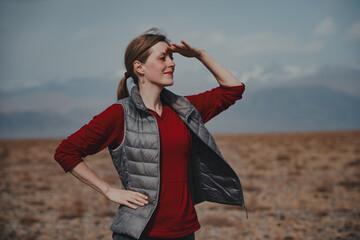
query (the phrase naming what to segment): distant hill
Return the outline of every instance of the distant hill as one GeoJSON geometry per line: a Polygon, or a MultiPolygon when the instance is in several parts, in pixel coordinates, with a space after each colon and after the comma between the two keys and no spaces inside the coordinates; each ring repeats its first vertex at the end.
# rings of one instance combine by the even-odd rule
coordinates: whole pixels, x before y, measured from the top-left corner
{"type": "MultiPolygon", "coordinates": [[[[211,120],[207,125],[212,132],[219,133],[268,132],[311,131],[331,130],[360,129],[360,98],[354,97],[342,92],[337,91],[321,86],[304,86],[300,87],[278,87],[259,90],[255,92],[245,91],[243,98],[223,113],[211,120]]],[[[67,136],[78,129],[99,112],[90,112],[84,109],[73,109],[69,114],[62,114],[43,112],[25,112],[6,114],[0,114],[0,138],[57,137],[63,137],[67,136]]]]}
{"type": "Polygon", "coordinates": [[[209,122],[209,128],[215,132],[276,132],[299,131],[335,130],[346,129],[360,129],[360,98],[354,97],[342,92],[333,90],[322,86],[303,86],[299,87],[279,87],[260,90],[249,94],[245,91],[243,98],[228,110],[209,122]]]}
{"type": "Polygon", "coordinates": [[[62,136],[76,125],[76,121],[61,115],[57,114],[53,114],[38,112],[24,112],[22,113],[16,113],[6,114],[0,113],[0,138],[30,138],[53,137],[57,137],[62,136]]]}

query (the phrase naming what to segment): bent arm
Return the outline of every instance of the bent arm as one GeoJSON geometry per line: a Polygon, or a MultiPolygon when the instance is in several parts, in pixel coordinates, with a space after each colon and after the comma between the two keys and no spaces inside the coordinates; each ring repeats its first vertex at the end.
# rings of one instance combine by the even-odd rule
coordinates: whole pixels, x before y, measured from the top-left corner
{"type": "Polygon", "coordinates": [[[208,70],[213,74],[215,78],[221,86],[227,86],[229,87],[238,86],[242,84],[232,73],[219,63],[210,56],[205,50],[194,47],[182,40],[182,45],[173,43],[169,45],[169,47],[165,50],[170,53],[174,52],[186,57],[194,57],[201,61],[208,70]]]}
{"type": "Polygon", "coordinates": [[[103,180],[90,169],[85,162],[81,162],[74,167],[74,168],[70,170],[70,173],[84,183],[91,187],[97,191],[102,194],[110,200],[116,203],[125,205],[136,210],[137,206],[133,205],[132,203],[142,206],[148,203],[146,200],[147,196],[143,194],[136,192],[128,190],[123,190],[114,188],[109,184],[103,180]]]}
{"type": "Polygon", "coordinates": [[[233,86],[238,86],[242,84],[231,72],[219,63],[214,59],[204,50],[200,50],[199,57],[198,55],[197,59],[202,62],[207,69],[212,73],[219,84],[219,85],[232,87],[233,86]]]}
{"type": "Polygon", "coordinates": [[[123,116],[124,115],[123,108],[118,104],[114,104],[101,113],[96,116],[87,124],[86,124],[77,131],[62,141],[55,151],[54,158],[66,172],[73,168],[82,161],[86,156],[95,154],[107,147],[116,148],[121,143],[123,136],[123,127],[124,123],[123,116]]]}
{"type": "Polygon", "coordinates": [[[200,113],[204,122],[205,123],[222,112],[227,109],[237,101],[241,99],[246,86],[243,83],[242,85],[229,87],[230,86],[220,86],[208,91],[195,95],[185,96],[190,102],[191,104],[195,106],[200,113]]]}
{"type": "Polygon", "coordinates": [[[65,172],[69,172],[74,176],[97,191],[105,196],[112,201],[136,209],[137,207],[131,203],[143,206],[146,202],[146,195],[132,191],[118,189],[113,187],[102,179],[91,170],[82,159],[88,155],[95,154],[108,146],[112,148],[117,147],[121,142],[123,134],[123,117],[124,113],[121,105],[113,105],[95,117],[86,125],[63,141],[58,147],[55,152],[54,158],[63,168],[65,172]]]}
{"type": "Polygon", "coordinates": [[[110,185],[93,172],[84,161],[82,161],[69,171],[70,173],[84,183],[88,185],[97,191],[105,196],[107,196],[108,190],[109,192],[110,185]]]}

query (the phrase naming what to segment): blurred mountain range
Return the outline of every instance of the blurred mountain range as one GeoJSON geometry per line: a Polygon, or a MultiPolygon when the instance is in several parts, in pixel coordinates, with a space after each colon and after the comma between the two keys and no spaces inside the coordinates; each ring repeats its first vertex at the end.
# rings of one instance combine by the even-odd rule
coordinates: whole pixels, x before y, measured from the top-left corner
{"type": "Polygon", "coordinates": [[[224,112],[221,119],[216,119],[208,125],[215,132],[223,132],[227,133],[236,132],[281,132],[304,131],[318,131],[356,129],[360,129],[360,98],[322,86],[300,86],[296,87],[278,87],[269,89],[265,89],[244,95],[242,100],[232,107],[231,111],[224,112]],[[230,130],[228,126],[233,127],[230,130]]]}
{"type": "MultiPolygon", "coordinates": [[[[323,86],[278,86],[271,88],[259,89],[255,91],[245,91],[243,98],[224,112],[207,123],[208,128],[215,133],[276,132],[303,131],[316,131],[354,129],[360,129],[360,97],[355,96],[323,86]]],[[[56,111],[43,110],[34,108],[32,111],[26,110],[14,112],[0,113],[0,138],[32,138],[55,137],[66,137],[91,120],[93,116],[99,113],[112,103],[111,97],[105,99],[101,97],[105,91],[110,92],[114,89],[96,89],[99,91],[83,91],[90,95],[94,101],[93,107],[83,105],[75,99],[70,99],[60,104],[65,107],[56,111]],[[65,109],[67,105],[70,110],[65,109]]],[[[25,96],[27,92],[22,92],[18,97],[25,96]]]]}

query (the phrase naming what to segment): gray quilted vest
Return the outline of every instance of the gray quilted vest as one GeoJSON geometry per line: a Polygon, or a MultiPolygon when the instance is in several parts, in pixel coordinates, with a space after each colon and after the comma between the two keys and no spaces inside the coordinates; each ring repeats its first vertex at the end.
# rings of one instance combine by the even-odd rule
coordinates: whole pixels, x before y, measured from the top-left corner
{"type": "MultiPolygon", "coordinates": [[[[116,102],[124,107],[124,137],[120,146],[115,149],[109,149],[114,165],[120,177],[123,189],[140,192],[148,196],[148,205],[140,206],[135,210],[124,205],[120,205],[110,228],[112,231],[128,235],[138,239],[151,217],[157,205],[159,196],[160,180],[160,139],[156,117],[150,113],[144,104],[136,86],[131,90],[131,96],[120,100],[116,102]]],[[[161,94],[161,100],[169,105],[178,115],[190,130],[193,136],[191,155],[189,164],[188,181],[192,199],[194,205],[206,201],[245,207],[241,183],[235,172],[223,158],[213,138],[204,125],[200,114],[186,98],[175,94],[164,88],[161,94]]]]}

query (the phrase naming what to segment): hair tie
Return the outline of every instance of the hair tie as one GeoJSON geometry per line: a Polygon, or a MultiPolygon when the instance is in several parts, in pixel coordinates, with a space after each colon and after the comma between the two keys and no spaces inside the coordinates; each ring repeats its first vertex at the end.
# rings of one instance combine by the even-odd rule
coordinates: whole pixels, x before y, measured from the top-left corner
{"type": "Polygon", "coordinates": [[[125,78],[126,79],[130,77],[128,73],[129,72],[125,72],[124,74],[125,78]]]}

